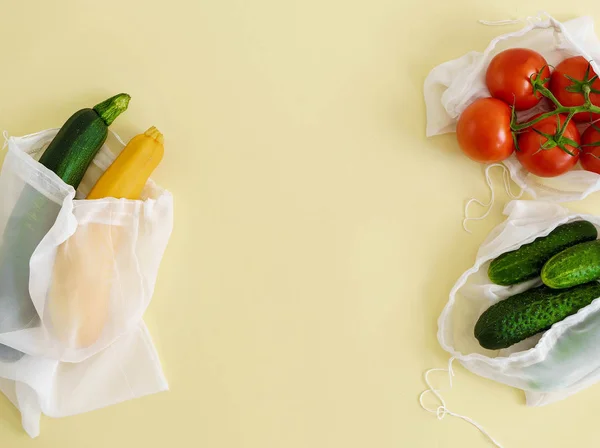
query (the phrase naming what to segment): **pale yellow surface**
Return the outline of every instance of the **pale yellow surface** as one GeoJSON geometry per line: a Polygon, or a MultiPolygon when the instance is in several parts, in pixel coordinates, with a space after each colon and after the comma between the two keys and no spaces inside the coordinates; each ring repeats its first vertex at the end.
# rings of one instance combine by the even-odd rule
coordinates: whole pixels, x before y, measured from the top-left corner
{"type": "MultiPolygon", "coordinates": [[[[489,447],[475,428],[450,417],[440,422],[417,405],[424,369],[444,366],[449,356],[436,343],[437,320],[454,280],[472,263],[478,243],[501,219],[499,203],[488,220],[473,224],[474,235],[465,234],[461,226],[463,201],[470,196],[487,197],[481,167],[461,156],[453,135],[426,140],[422,82],[431,67],[472,50],[482,50],[492,37],[515,27],[496,28],[477,25],[477,19],[524,17],[544,8],[561,20],[588,13],[600,21],[600,3],[591,1],[373,0],[96,0],[0,1],[0,44],[3,70],[0,85],[0,127],[16,136],[59,125],[73,112],[123,90],[133,95],[129,111],[115,122],[114,129],[127,139],[155,124],[166,136],[166,158],[153,177],[176,196],[175,230],[162,264],[155,295],[146,317],[172,390],[79,416],[56,420],[43,417],[40,438],[32,442],[20,428],[19,413],[0,396],[0,447],[117,447],[312,448],[489,447]]],[[[598,414],[600,385],[547,408],[526,408],[522,392],[475,376],[457,365],[455,389],[444,392],[450,409],[474,417],[507,447],[599,446],[598,414]]],[[[600,214],[598,196],[575,207],[600,214]]]]}

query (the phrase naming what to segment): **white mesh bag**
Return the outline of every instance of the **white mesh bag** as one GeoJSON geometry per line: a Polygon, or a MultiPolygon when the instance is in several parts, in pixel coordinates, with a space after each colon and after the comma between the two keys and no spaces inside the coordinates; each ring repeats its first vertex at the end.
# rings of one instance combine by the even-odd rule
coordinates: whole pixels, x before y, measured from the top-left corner
{"type": "MultiPolygon", "coordinates": [[[[106,143],[98,153],[77,192],[56,175],[35,160],[58,132],[56,128],[23,137],[7,137],[8,151],[0,175],[1,206],[0,211],[0,379],[0,388],[22,411],[24,428],[33,436],[37,435],[40,411],[56,417],[82,412],[141,395],[166,389],[166,383],[154,348],[142,317],[152,297],[159,266],[172,230],[173,220],[173,202],[171,194],[150,181],[146,185],[140,200],[113,199],[81,200],[75,197],[83,197],[115,157],[106,143]]],[[[111,146],[118,152],[124,146],[111,140],[111,146]]]]}
{"type": "Polygon", "coordinates": [[[540,284],[539,278],[517,285],[506,287],[493,284],[487,274],[489,263],[500,254],[516,249],[538,237],[546,235],[559,225],[576,220],[584,219],[591,222],[600,230],[600,217],[574,213],[551,202],[531,201],[512,201],[505,209],[507,220],[494,229],[480,247],[474,264],[458,280],[450,292],[449,299],[438,321],[438,339],[442,347],[469,370],[477,374],[525,391],[528,406],[539,406],[560,400],[600,380],[600,300],[595,300],[577,313],[555,324],[547,331],[505,349],[493,351],[482,348],[474,336],[474,327],[479,317],[485,310],[498,301],[540,284]]]}

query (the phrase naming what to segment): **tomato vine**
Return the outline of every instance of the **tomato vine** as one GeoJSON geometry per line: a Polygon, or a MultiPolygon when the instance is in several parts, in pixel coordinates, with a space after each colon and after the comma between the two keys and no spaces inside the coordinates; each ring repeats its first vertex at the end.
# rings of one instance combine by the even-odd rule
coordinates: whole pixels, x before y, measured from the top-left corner
{"type": "MultiPolygon", "coordinates": [[[[552,135],[545,133],[533,128],[535,132],[546,138],[545,142],[540,145],[540,150],[547,150],[558,147],[569,155],[576,156],[566,146],[582,149],[577,142],[564,136],[565,129],[575,114],[581,113],[600,114],[600,107],[593,104],[590,99],[590,93],[600,93],[598,89],[591,87],[598,78],[596,74],[590,78],[591,65],[589,62],[583,79],[579,80],[569,76],[563,75],[572,83],[565,89],[569,92],[582,94],[584,101],[583,105],[573,106],[564,106],[546,86],[550,79],[542,77],[547,66],[542,67],[537,74],[531,76],[529,80],[532,86],[534,94],[538,92],[553,103],[554,109],[536,116],[532,119],[523,123],[518,123],[515,108],[512,108],[511,121],[511,129],[516,150],[519,151],[517,135],[545,119],[554,116],[558,117],[557,131],[552,135]],[[561,126],[560,114],[567,115],[564,122],[561,126]]],[[[596,144],[590,144],[585,146],[596,146],[596,144]]]]}

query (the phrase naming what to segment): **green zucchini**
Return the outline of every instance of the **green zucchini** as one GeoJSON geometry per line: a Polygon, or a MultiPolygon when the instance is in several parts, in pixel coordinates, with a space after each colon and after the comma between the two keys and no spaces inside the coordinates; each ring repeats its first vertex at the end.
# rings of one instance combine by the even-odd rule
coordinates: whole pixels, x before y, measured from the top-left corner
{"type": "MultiPolygon", "coordinates": [[[[4,313],[0,317],[0,333],[18,330],[38,325],[39,318],[29,295],[29,264],[31,257],[37,246],[53,225],[60,210],[60,205],[48,199],[29,184],[25,185],[5,226],[2,245],[0,249],[0,308],[4,313]]],[[[130,98],[128,94],[118,94],[97,105],[92,109],[88,108],[77,111],[66,121],[43,154],[39,162],[57,174],[64,182],[77,188],[89,165],[107,138],[109,126],[117,116],[127,109],[130,98]]],[[[17,360],[24,356],[22,352],[0,344],[0,359],[8,362],[17,360]]]]}
{"type": "Polygon", "coordinates": [[[556,289],[560,289],[567,288],[586,283],[600,278],[600,240],[582,243],[564,250],[550,259],[544,266],[541,273],[542,282],[549,287],[556,289]]]}
{"type": "Polygon", "coordinates": [[[505,348],[543,331],[547,330],[554,324],[575,313],[580,309],[588,305],[595,299],[600,297],[600,283],[592,282],[568,289],[558,290],[552,289],[544,285],[510,297],[493,305],[482,314],[475,325],[474,334],[480,345],[484,348],[493,350],[505,348]]]}
{"type": "Polygon", "coordinates": [[[504,253],[492,261],[488,269],[488,276],[493,283],[504,286],[508,286],[520,283],[538,276],[546,262],[553,256],[569,247],[583,242],[596,240],[598,233],[596,227],[588,221],[581,220],[562,225],[556,228],[545,237],[540,237],[516,250],[504,253]]]}
{"type": "Polygon", "coordinates": [[[92,109],[88,108],[82,109],[74,113],[61,128],[41,157],[39,162],[54,172],[66,183],[77,189],[89,165],[107,138],[109,126],[119,114],[126,110],[130,99],[129,95],[123,93],[114,96],[97,105],[92,109]]]}

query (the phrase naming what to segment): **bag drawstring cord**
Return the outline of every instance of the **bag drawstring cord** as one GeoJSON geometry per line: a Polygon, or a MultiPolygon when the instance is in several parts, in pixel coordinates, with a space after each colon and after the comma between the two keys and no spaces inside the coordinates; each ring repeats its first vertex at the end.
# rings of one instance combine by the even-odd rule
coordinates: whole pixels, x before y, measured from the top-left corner
{"type": "Polygon", "coordinates": [[[510,183],[511,180],[509,171],[504,165],[497,163],[487,166],[485,173],[486,182],[490,191],[490,198],[489,202],[485,203],[475,198],[469,199],[465,206],[464,211],[463,227],[466,232],[471,233],[466,224],[470,221],[476,221],[485,219],[490,213],[495,201],[495,192],[490,175],[490,170],[495,167],[499,167],[503,169],[503,182],[505,191],[511,199],[520,199],[524,192],[523,188],[517,196],[512,191],[510,183]],[[473,217],[469,216],[469,206],[474,202],[487,209],[484,214],[478,217],[473,217]]]}
{"type": "Polygon", "coordinates": [[[461,419],[474,426],[498,448],[502,448],[502,445],[489,434],[482,426],[472,419],[466,416],[452,412],[447,407],[444,399],[440,394],[438,389],[433,388],[429,379],[429,374],[436,371],[448,372],[450,387],[452,389],[452,379],[454,375],[452,364],[455,359],[453,356],[449,361],[447,369],[439,368],[435,368],[427,370],[424,375],[424,378],[428,388],[421,393],[419,397],[419,402],[422,408],[428,412],[436,415],[437,419],[441,421],[446,415],[449,415],[461,419]],[[436,409],[429,408],[424,404],[423,399],[428,393],[431,393],[439,400],[440,404],[436,409]]]}

